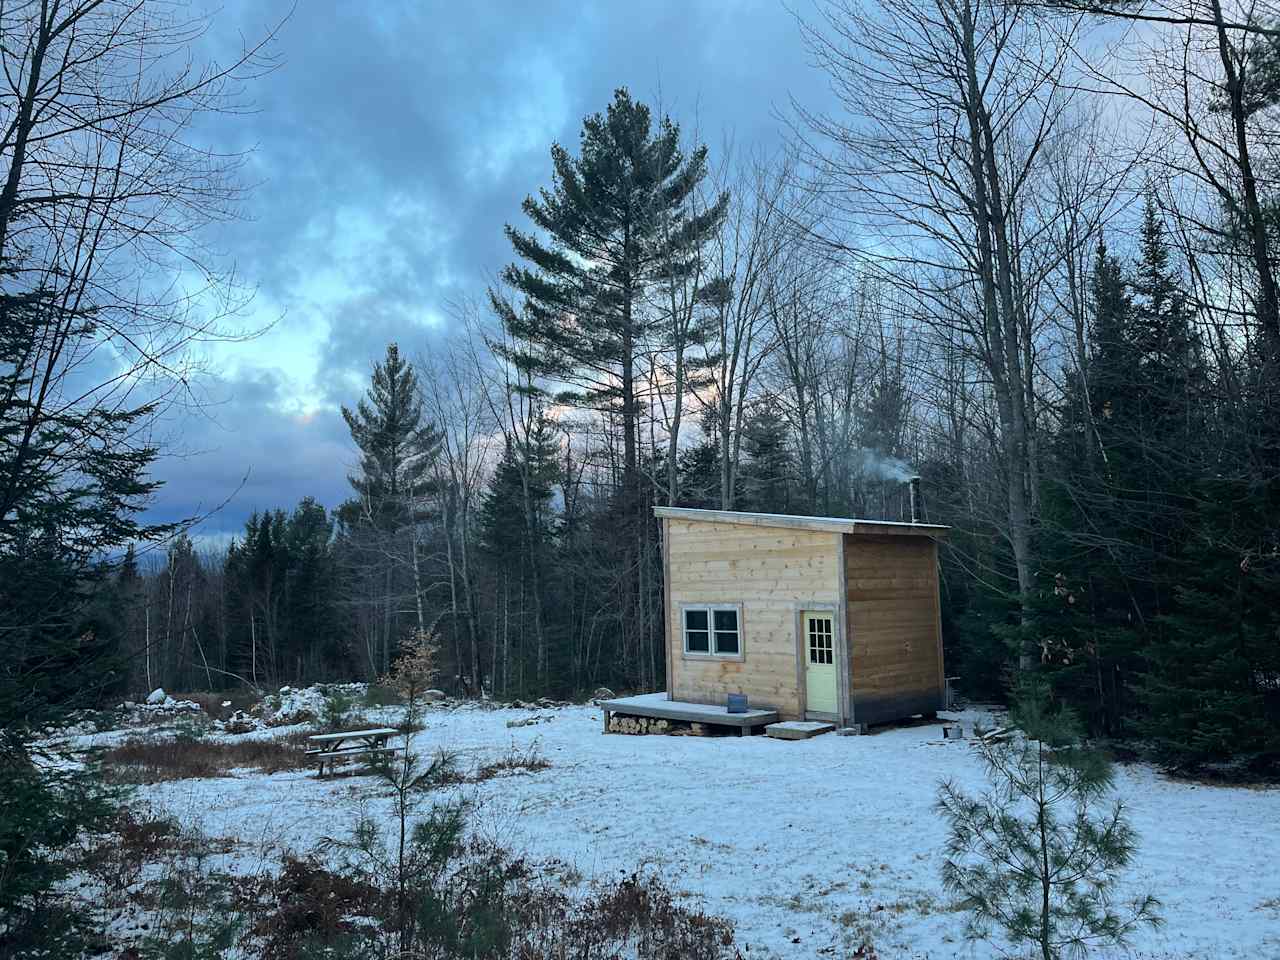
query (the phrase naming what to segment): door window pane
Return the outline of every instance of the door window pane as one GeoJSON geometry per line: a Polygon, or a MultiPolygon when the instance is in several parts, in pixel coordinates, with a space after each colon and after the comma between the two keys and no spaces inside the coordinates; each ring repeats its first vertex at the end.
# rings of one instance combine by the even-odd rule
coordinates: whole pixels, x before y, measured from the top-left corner
{"type": "Polygon", "coordinates": [[[832,620],[825,618],[810,617],[808,621],[808,632],[809,662],[815,664],[833,664],[834,660],[833,629],[832,620]]]}

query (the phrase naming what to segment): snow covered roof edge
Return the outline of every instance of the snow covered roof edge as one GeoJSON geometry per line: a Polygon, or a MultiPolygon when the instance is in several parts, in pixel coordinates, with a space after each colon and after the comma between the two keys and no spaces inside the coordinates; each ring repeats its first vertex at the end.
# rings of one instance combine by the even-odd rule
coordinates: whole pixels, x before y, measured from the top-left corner
{"type": "Polygon", "coordinates": [[[867,535],[912,535],[944,538],[951,527],[943,525],[850,518],[833,518],[761,513],[657,506],[653,509],[655,517],[710,522],[731,523],[867,535]]]}

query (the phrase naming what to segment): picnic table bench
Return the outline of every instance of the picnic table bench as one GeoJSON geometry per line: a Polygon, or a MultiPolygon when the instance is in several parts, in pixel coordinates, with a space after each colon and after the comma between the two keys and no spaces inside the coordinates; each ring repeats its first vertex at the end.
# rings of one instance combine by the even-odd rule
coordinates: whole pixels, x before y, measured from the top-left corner
{"type": "Polygon", "coordinates": [[[374,757],[395,752],[397,748],[388,745],[389,738],[400,732],[394,728],[384,727],[313,735],[308,737],[308,742],[314,745],[306,751],[306,755],[318,761],[318,775],[322,777],[327,762],[331,773],[335,764],[346,758],[361,756],[374,757]]]}

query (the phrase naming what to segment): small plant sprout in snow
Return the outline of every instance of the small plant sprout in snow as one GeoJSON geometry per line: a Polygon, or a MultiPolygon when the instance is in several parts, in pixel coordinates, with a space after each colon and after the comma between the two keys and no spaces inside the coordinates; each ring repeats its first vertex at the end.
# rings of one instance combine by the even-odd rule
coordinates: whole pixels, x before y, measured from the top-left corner
{"type": "Polygon", "coordinates": [[[1079,722],[1067,709],[1051,707],[1043,684],[1024,685],[1012,717],[1020,732],[1010,739],[978,738],[975,742],[987,770],[990,787],[982,796],[967,796],[952,781],[940,785],[937,807],[950,826],[942,879],[969,912],[968,934],[975,939],[989,939],[994,928],[1017,949],[1032,946],[1041,960],[1083,956],[1092,946],[1123,945],[1129,933],[1144,924],[1159,925],[1158,902],[1149,895],[1118,905],[1110,893],[1117,874],[1132,860],[1137,843],[1120,801],[1111,799],[1113,772],[1108,758],[1081,743],[1079,722]]]}

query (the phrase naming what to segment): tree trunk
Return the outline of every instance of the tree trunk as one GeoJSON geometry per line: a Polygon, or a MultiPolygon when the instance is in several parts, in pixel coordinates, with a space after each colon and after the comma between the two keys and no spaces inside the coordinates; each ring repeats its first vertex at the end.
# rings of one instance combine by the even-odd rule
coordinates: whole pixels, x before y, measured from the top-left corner
{"type": "Polygon", "coordinates": [[[1270,253],[1266,219],[1259,200],[1248,138],[1246,109],[1244,103],[1244,78],[1237,67],[1221,8],[1220,0],[1211,0],[1211,8],[1216,29],[1218,50],[1224,72],[1243,192],[1244,210],[1254,264],[1258,277],[1260,295],[1258,309],[1267,359],[1268,373],[1274,377],[1275,366],[1280,360],[1280,301],[1270,253]]]}

